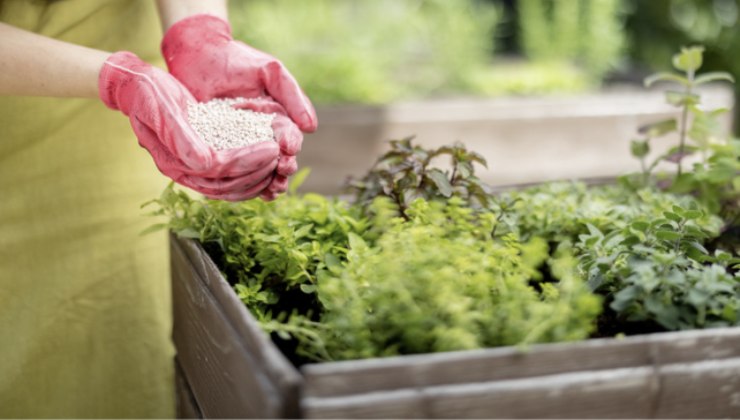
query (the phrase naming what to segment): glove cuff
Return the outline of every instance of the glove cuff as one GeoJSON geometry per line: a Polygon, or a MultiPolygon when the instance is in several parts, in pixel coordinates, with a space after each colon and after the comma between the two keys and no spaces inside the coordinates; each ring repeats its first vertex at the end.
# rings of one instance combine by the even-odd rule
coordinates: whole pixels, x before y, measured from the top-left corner
{"type": "Polygon", "coordinates": [[[150,66],[141,60],[133,53],[126,51],[121,51],[113,54],[105,61],[99,73],[98,82],[99,96],[102,102],[108,107],[115,110],[121,110],[124,114],[128,115],[129,104],[126,95],[122,95],[121,88],[127,85],[132,76],[141,75],[150,66]]]}
{"type": "Polygon", "coordinates": [[[227,21],[214,15],[206,14],[196,14],[183,19],[177,22],[168,29],[164,35],[161,44],[161,51],[168,65],[177,58],[178,55],[191,51],[201,50],[204,46],[216,46],[229,42],[233,40],[231,26],[227,21]]]}

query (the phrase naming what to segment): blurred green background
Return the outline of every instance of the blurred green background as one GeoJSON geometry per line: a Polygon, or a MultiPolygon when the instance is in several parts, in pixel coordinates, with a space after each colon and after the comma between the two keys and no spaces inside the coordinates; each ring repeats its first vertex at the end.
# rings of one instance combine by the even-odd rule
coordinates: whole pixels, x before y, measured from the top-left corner
{"type": "Polygon", "coordinates": [[[377,104],[406,99],[475,95],[481,96],[568,93],[592,90],[617,83],[639,83],[645,75],[657,69],[668,70],[671,55],[684,45],[701,44],[707,46],[704,71],[724,70],[740,75],[740,35],[737,22],[740,0],[252,0],[231,2],[231,17],[236,37],[276,56],[292,71],[315,103],[364,103],[377,104]]]}

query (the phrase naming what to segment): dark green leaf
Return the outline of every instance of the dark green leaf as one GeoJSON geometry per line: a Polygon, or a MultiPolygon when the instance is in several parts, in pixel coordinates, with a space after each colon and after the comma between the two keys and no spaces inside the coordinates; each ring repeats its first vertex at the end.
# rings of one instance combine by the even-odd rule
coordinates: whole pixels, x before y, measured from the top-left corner
{"type": "Polygon", "coordinates": [[[434,168],[428,171],[427,170],[427,175],[437,187],[440,193],[445,197],[450,197],[452,194],[452,187],[446,174],[438,169],[434,168]]]}
{"type": "Polygon", "coordinates": [[[661,136],[677,130],[677,122],[675,118],[664,120],[650,124],[644,125],[638,128],[638,132],[652,138],[661,136]]]}
{"type": "Polygon", "coordinates": [[[631,143],[631,153],[633,157],[640,158],[645,157],[649,153],[650,149],[648,142],[643,140],[633,140],[631,143]]]}

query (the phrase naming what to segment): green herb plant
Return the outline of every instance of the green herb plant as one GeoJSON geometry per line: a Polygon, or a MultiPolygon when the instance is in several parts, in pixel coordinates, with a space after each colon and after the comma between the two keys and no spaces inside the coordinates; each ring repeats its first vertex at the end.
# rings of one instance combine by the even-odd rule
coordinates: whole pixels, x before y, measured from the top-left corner
{"type": "MultiPolygon", "coordinates": [[[[666,101],[680,109],[680,118],[664,120],[643,127],[639,130],[644,137],[631,143],[632,156],[640,159],[643,171],[637,185],[645,187],[653,182],[653,172],[660,162],[670,162],[677,165],[676,174],[669,181],[669,190],[678,193],[695,195],[713,212],[719,214],[726,222],[724,230],[732,233],[740,218],[740,141],[730,138],[723,131],[719,118],[727,109],[705,110],[700,108],[700,96],[697,91],[698,86],[717,81],[735,82],[729,73],[721,72],[697,73],[703,62],[703,47],[696,46],[683,49],[673,57],[673,66],[684,74],[665,72],[656,73],[645,80],[645,85],[650,86],[658,82],[667,82],[677,89],[666,90],[666,101]],[[669,133],[678,133],[680,143],[650,163],[646,161],[650,150],[651,140],[669,133]],[[700,153],[700,159],[687,171],[684,164],[686,158],[700,153]]],[[[626,182],[634,182],[625,178],[626,182]]]]}
{"type": "Polygon", "coordinates": [[[321,318],[324,349],[313,350],[311,343],[303,348],[304,354],[320,355],[323,350],[334,360],[470,349],[497,346],[583,339],[587,337],[600,310],[600,301],[573,272],[574,261],[569,268],[566,261],[549,261],[546,243],[536,238],[522,244],[512,234],[493,242],[488,233],[495,218],[489,213],[472,211],[461,197],[452,197],[446,201],[417,199],[407,208],[408,220],[390,227],[372,247],[357,237],[352,237],[345,267],[333,266],[319,284],[318,295],[325,308],[321,318]],[[539,291],[528,283],[538,276],[537,266],[557,263],[560,282],[546,285],[539,291]]]}
{"type": "Polygon", "coordinates": [[[405,211],[414,200],[421,198],[426,200],[445,199],[455,196],[462,198],[472,207],[487,207],[491,199],[490,188],[475,176],[475,164],[487,166],[486,160],[482,155],[466,149],[462,143],[456,143],[452,146],[445,146],[432,150],[428,150],[418,145],[413,144],[413,136],[405,139],[390,141],[390,150],[381,156],[365,176],[358,180],[350,180],[349,189],[353,194],[357,203],[365,206],[379,196],[389,197],[397,206],[401,214],[405,216],[405,211]],[[434,164],[434,160],[449,156],[451,169],[444,170],[434,164]]]}

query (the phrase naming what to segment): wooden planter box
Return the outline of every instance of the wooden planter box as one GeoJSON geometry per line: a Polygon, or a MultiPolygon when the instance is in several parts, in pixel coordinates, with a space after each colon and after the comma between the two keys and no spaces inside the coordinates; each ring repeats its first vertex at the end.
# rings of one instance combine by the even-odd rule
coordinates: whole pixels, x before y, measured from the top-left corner
{"type": "MultiPolygon", "coordinates": [[[[316,133],[307,136],[298,159],[301,167],[310,167],[312,172],[301,190],[335,195],[339,193],[347,175],[362,176],[387,147],[387,140],[416,134],[418,143],[426,147],[437,147],[459,140],[488,159],[489,169],[477,171],[478,176],[490,185],[505,185],[599,176],[613,176],[640,170],[638,161],[630,155],[629,141],[636,137],[638,127],[680,114],[676,108],[666,104],[662,91],[647,91],[633,87],[588,94],[565,96],[438,99],[376,106],[344,105],[318,107],[319,128],[316,133]]],[[[702,103],[709,108],[733,108],[733,89],[727,85],[702,87],[702,103]]],[[[678,142],[677,138],[668,136],[652,142],[652,156],[656,156],[678,142]]],[[[723,117],[723,125],[730,128],[732,112],[723,117]]]]}
{"type": "Polygon", "coordinates": [[[292,366],[259,328],[256,322],[220,274],[218,269],[198,243],[171,236],[171,244],[174,308],[174,340],[177,348],[179,415],[185,417],[228,418],[232,417],[377,418],[740,418],[740,328],[732,328],[656,334],[618,339],[602,339],[571,343],[536,345],[525,351],[512,347],[307,365],[299,371],[292,366]]]}

